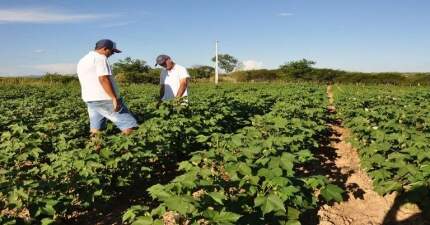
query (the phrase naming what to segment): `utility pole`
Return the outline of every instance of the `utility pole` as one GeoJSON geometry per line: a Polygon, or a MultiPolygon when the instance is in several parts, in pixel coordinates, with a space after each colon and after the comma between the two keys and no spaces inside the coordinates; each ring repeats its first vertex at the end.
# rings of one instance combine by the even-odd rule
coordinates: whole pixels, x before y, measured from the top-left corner
{"type": "Polygon", "coordinates": [[[218,72],[219,74],[218,69],[218,41],[216,41],[215,46],[215,84],[218,85],[218,72]]]}

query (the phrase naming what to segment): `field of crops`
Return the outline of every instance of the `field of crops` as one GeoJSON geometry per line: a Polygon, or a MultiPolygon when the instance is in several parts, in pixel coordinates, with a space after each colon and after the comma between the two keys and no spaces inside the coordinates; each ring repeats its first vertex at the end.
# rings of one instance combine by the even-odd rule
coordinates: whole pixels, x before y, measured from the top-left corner
{"type": "Polygon", "coordinates": [[[372,178],[375,191],[381,194],[385,194],[395,191],[402,193],[407,193],[408,200],[420,204],[422,208],[430,209],[430,103],[430,90],[426,87],[421,88],[417,87],[405,88],[390,86],[369,86],[365,87],[349,86],[338,86],[335,91],[335,104],[339,112],[338,115],[344,120],[344,125],[350,129],[355,136],[350,140],[359,150],[362,166],[372,178]]]}
{"type": "MultiPolygon", "coordinates": [[[[129,136],[123,136],[112,124],[98,137],[89,137],[89,123],[85,105],[80,98],[80,90],[77,84],[66,85],[0,86],[0,224],[71,224],[74,218],[103,204],[114,204],[117,198],[127,192],[138,189],[145,193],[135,205],[123,211],[122,222],[136,225],[145,224],[192,224],[198,225],[221,224],[299,224],[304,214],[325,202],[342,201],[344,190],[333,184],[325,176],[311,173],[309,169],[317,161],[316,152],[328,141],[330,134],[328,123],[335,118],[327,110],[326,86],[311,84],[227,84],[217,87],[207,84],[193,84],[190,90],[189,106],[185,106],[174,102],[168,102],[156,108],[157,86],[141,85],[123,87],[122,92],[128,106],[139,121],[140,127],[129,136]]],[[[375,188],[380,194],[415,190],[413,197],[420,199],[429,198],[430,162],[430,92],[425,89],[410,88],[337,86],[335,90],[335,104],[340,118],[353,134],[351,140],[359,150],[363,166],[373,179],[375,188]]]]}
{"type": "Polygon", "coordinates": [[[88,134],[88,120],[85,106],[79,97],[79,87],[75,85],[65,86],[31,86],[25,87],[1,86],[0,119],[1,140],[0,149],[0,185],[1,223],[36,223],[48,224],[64,221],[75,213],[93,207],[98,202],[108,202],[129,187],[147,189],[154,200],[128,210],[123,220],[137,224],[161,224],[161,218],[171,212],[178,212],[181,217],[197,224],[203,221],[218,224],[245,224],[251,220],[296,222],[303,211],[316,206],[318,196],[313,194],[318,189],[325,200],[340,199],[341,190],[328,182],[326,178],[298,172],[307,163],[314,160],[312,150],[318,148],[320,139],[325,137],[327,120],[325,91],[324,87],[305,85],[299,87],[284,85],[235,85],[217,88],[205,84],[192,87],[189,107],[167,102],[156,110],[155,106],[156,86],[131,86],[123,89],[123,94],[130,109],[136,114],[141,126],[131,136],[121,136],[111,123],[100,137],[90,138],[88,134]]]}

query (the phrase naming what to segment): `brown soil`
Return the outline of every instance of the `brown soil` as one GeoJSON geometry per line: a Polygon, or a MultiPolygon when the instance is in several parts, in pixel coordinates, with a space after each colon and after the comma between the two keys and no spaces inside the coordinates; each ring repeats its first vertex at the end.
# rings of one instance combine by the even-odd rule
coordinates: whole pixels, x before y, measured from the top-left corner
{"type": "MultiPolygon", "coordinates": [[[[347,140],[350,135],[349,130],[341,126],[341,121],[333,121],[330,125],[333,132],[329,149],[335,152],[336,157],[329,158],[325,157],[326,161],[322,164],[332,164],[337,168],[334,170],[341,174],[337,176],[326,175],[335,183],[344,183],[339,185],[346,189],[345,201],[331,205],[326,204],[321,206],[317,213],[319,224],[324,225],[387,225],[391,224],[414,225],[420,225],[429,224],[429,221],[425,221],[420,210],[417,205],[411,204],[406,204],[402,205],[398,200],[397,194],[393,193],[384,197],[373,191],[372,181],[360,166],[360,161],[358,153],[347,140]]],[[[333,97],[332,86],[328,86],[327,90],[327,94],[329,98],[329,105],[328,110],[334,114],[336,110],[333,104],[333,97]]]]}

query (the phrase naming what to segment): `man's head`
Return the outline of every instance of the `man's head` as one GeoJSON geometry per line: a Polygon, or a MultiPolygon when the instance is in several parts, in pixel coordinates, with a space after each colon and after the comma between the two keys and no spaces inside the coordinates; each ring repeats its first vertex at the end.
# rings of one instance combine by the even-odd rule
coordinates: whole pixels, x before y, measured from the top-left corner
{"type": "Polygon", "coordinates": [[[96,44],[95,49],[98,53],[105,55],[107,57],[109,57],[115,53],[121,53],[121,51],[120,50],[116,48],[116,43],[108,39],[101,39],[103,40],[99,40],[96,44]]]}
{"type": "Polygon", "coordinates": [[[160,55],[156,58],[156,62],[155,66],[159,65],[163,67],[168,70],[170,70],[174,67],[174,63],[168,55],[160,55]]]}

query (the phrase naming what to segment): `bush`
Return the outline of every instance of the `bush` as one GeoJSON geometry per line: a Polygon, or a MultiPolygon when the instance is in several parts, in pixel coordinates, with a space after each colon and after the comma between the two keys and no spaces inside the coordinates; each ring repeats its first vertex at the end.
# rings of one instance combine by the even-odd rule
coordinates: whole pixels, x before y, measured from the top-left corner
{"type": "Polygon", "coordinates": [[[254,81],[273,81],[279,79],[279,73],[277,70],[273,70],[262,69],[258,70],[240,71],[233,72],[229,75],[227,75],[231,77],[235,80],[239,82],[254,81]]]}
{"type": "Polygon", "coordinates": [[[405,78],[402,74],[398,73],[369,73],[349,72],[345,72],[342,74],[340,74],[333,79],[334,82],[339,83],[355,83],[376,84],[406,84],[405,78]]]}
{"type": "Polygon", "coordinates": [[[194,78],[199,79],[204,78],[208,78],[214,75],[214,68],[209,66],[194,66],[196,67],[189,68],[188,71],[191,77],[194,78]]]}
{"type": "Polygon", "coordinates": [[[141,83],[148,82],[153,83],[151,68],[147,64],[146,66],[146,61],[137,59],[133,59],[129,57],[126,58],[113,64],[113,72],[116,77],[116,81],[123,83],[141,83]]]}
{"type": "Polygon", "coordinates": [[[143,74],[143,79],[142,79],[144,83],[146,83],[159,84],[160,80],[160,75],[161,69],[155,68],[157,69],[151,69],[146,73],[143,74]]]}
{"type": "Polygon", "coordinates": [[[77,77],[78,76],[68,75],[63,75],[56,73],[47,73],[41,77],[40,80],[43,82],[48,82],[53,83],[51,82],[58,83],[62,83],[64,84],[76,81],[78,80],[77,77]]]}
{"type": "Polygon", "coordinates": [[[312,67],[315,63],[316,62],[305,59],[301,59],[303,60],[296,61],[292,61],[280,66],[280,70],[282,74],[288,77],[297,78],[302,78],[306,75],[312,72],[313,68],[312,67]]]}
{"type": "Polygon", "coordinates": [[[340,76],[345,75],[346,72],[338,70],[328,69],[316,69],[314,68],[310,73],[305,75],[303,79],[315,81],[324,82],[328,83],[329,82],[333,82],[336,78],[340,76]]]}
{"type": "Polygon", "coordinates": [[[134,71],[126,72],[119,72],[115,77],[116,81],[120,82],[121,83],[144,83],[159,84],[160,78],[160,69],[150,69],[146,72],[138,72],[134,71]]]}

